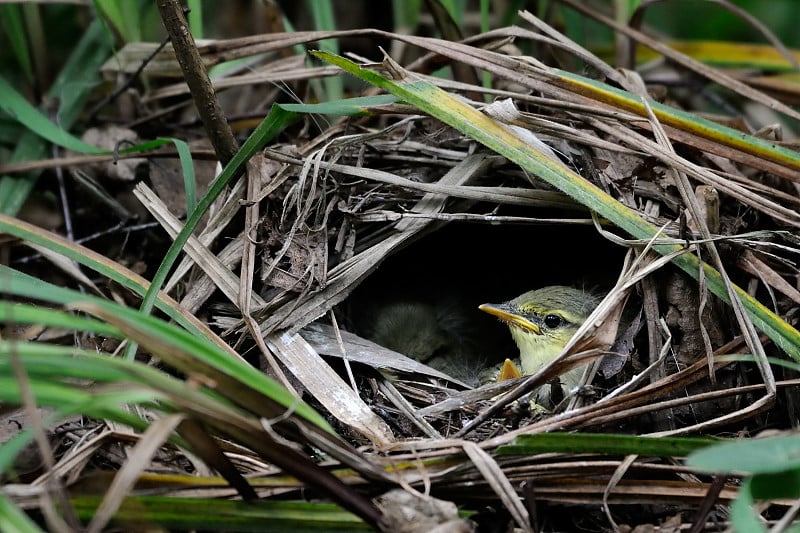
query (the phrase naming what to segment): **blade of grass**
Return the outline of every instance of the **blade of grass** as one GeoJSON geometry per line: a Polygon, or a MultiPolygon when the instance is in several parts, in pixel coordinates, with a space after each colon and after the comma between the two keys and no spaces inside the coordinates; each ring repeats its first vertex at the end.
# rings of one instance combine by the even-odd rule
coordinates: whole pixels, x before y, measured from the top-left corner
{"type": "MultiPolygon", "coordinates": [[[[91,299],[93,297],[61,287],[53,285],[0,264],[0,292],[62,305],[67,305],[75,301],[91,299]]],[[[162,295],[158,302],[158,308],[164,312],[183,327],[199,336],[205,336],[203,329],[198,327],[198,323],[190,321],[184,315],[180,313],[178,304],[162,295]]],[[[108,277],[118,282],[130,281],[122,286],[128,286],[135,293],[143,296],[147,287],[147,282],[140,278],[142,284],[138,284],[135,278],[127,278],[116,275],[108,277]]],[[[0,219],[0,230],[4,229],[0,219]]],[[[106,300],[98,299],[101,303],[106,300]]]]}
{"type": "MultiPolygon", "coordinates": [[[[266,533],[334,531],[373,531],[371,527],[355,515],[334,504],[314,502],[270,501],[247,502],[193,497],[182,498],[155,496],[137,496],[127,498],[114,517],[116,523],[139,527],[148,522],[170,530],[194,530],[257,531],[266,533]]],[[[70,500],[80,519],[91,519],[102,498],[91,496],[82,496],[70,500]]]]}
{"type": "Polygon", "coordinates": [[[19,5],[11,4],[5,4],[0,9],[0,16],[5,29],[16,59],[25,77],[29,83],[33,83],[33,69],[31,57],[28,49],[27,42],[22,14],[19,5]]]}
{"type": "Polygon", "coordinates": [[[360,116],[370,114],[373,108],[382,106],[386,106],[399,102],[398,98],[392,95],[385,95],[380,95],[361,97],[357,97],[340,100],[323,102],[316,104],[277,104],[284,110],[296,113],[313,114],[320,114],[342,116],[360,116]]]}
{"type": "MultiPolygon", "coordinates": [[[[11,86],[9,82],[0,75],[0,108],[23,125],[30,131],[54,144],[76,152],[94,154],[111,154],[108,150],[91,145],[84,142],[50,120],[31,104],[11,86]]],[[[168,143],[174,144],[178,153],[183,173],[186,194],[187,212],[191,212],[196,205],[196,183],[190,150],[186,142],[178,139],[170,138],[164,138],[144,143],[122,150],[121,153],[141,152],[154,149],[168,143]]]]}
{"type": "MultiPolygon", "coordinates": [[[[428,82],[404,70],[387,58],[385,62],[387,69],[400,81],[393,81],[375,72],[364,69],[352,61],[322,52],[314,52],[315,55],[370,83],[387,91],[458,130],[519,165],[535,176],[549,183],[613,223],[636,239],[651,240],[659,234],[658,228],[642,219],[639,215],[579,175],[557,164],[533,149],[509,130],[487,116],[428,82]]],[[[734,286],[754,324],[772,339],[775,344],[795,360],[800,360],[800,333],[739,287],[734,286]]],[[[723,301],[730,303],[726,288],[718,272],[691,253],[675,256],[673,262],[696,279],[702,267],[710,290],[723,301]]],[[[660,254],[667,255],[682,248],[677,245],[662,245],[652,247],[660,254]]]]}
{"type": "MultiPolygon", "coordinates": [[[[95,61],[76,61],[71,58],[49,92],[51,97],[61,102],[57,125],[32,105],[0,75],[0,108],[30,131],[43,139],[37,139],[26,133],[17,146],[12,161],[25,161],[43,157],[45,149],[44,139],[64,148],[83,153],[110,153],[109,151],[85,143],[67,131],[82,107],[88,90],[93,84],[86,86],[84,69],[93,67],[96,60],[104,59],[105,54],[98,54],[94,49],[83,46],[85,36],[74,53],[72,58],[92,54],[87,58],[95,61]],[[74,87],[83,87],[84,91],[76,91],[74,87]],[[75,62],[81,63],[77,68],[75,62]]],[[[158,139],[121,151],[125,153],[149,150],[169,142],[174,144],[178,152],[183,172],[186,194],[187,212],[191,212],[196,204],[196,181],[188,143],[178,139],[158,139]]],[[[37,173],[30,173],[21,178],[3,177],[0,181],[0,213],[16,214],[33,186],[37,173]]],[[[92,31],[93,25],[86,33],[93,36],[100,30],[92,31]]],[[[97,75],[93,70],[91,76],[97,75]]]]}
{"type": "MultiPolygon", "coordinates": [[[[209,389],[199,387],[191,381],[181,381],[143,363],[127,361],[71,347],[32,342],[5,341],[0,344],[0,399],[8,404],[20,404],[22,392],[16,381],[9,377],[11,364],[15,361],[24,365],[28,388],[37,404],[57,408],[57,414],[48,418],[52,423],[70,414],[113,420],[141,431],[147,429],[151,419],[136,416],[142,409],[129,410],[124,405],[136,405],[149,412],[178,413],[190,405],[194,415],[200,417],[215,413],[227,420],[241,416],[234,406],[209,389]]],[[[8,465],[31,437],[33,432],[24,432],[0,449],[0,466],[8,465]]],[[[174,435],[169,439],[181,446],[191,448],[186,440],[174,435]]]]}
{"type": "Polygon", "coordinates": [[[43,533],[43,529],[42,531],[32,519],[19,508],[11,503],[6,496],[0,493],[0,525],[3,531],[13,531],[19,533],[43,533]]]}
{"type": "MultiPolygon", "coordinates": [[[[800,170],[800,153],[769,141],[721,125],[688,112],[673,108],[649,99],[648,104],[660,122],[697,135],[707,139],[780,164],[796,170],[800,170]]],[[[565,71],[555,70],[562,82],[568,85],[570,91],[591,95],[593,99],[611,104],[617,108],[633,112],[647,118],[647,109],[639,97],[597,81],[565,71]]]]}
{"type": "Polygon", "coordinates": [[[233,380],[228,391],[229,398],[236,398],[237,394],[242,396],[249,391],[257,391],[255,399],[251,400],[251,405],[259,403],[264,410],[263,416],[278,416],[287,409],[291,409],[313,424],[330,432],[330,427],[318,413],[293,396],[276,382],[241,360],[232,357],[218,345],[209,341],[205,336],[190,332],[156,318],[142,315],[135,310],[128,309],[115,303],[67,289],[54,286],[33,278],[28,277],[0,265],[0,274],[8,285],[7,292],[19,294],[31,298],[67,305],[82,301],[82,307],[91,308],[93,313],[99,314],[134,340],[145,341],[151,352],[169,364],[189,374],[195,372],[219,380],[233,380]],[[279,407],[269,408],[269,400],[276,402],[279,407]]]}
{"type": "Polygon", "coordinates": [[[189,375],[201,375],[215,381],[215,390],[228,399],[245,406],[268,418],[283,416],[288,409],[320,428],[333,432],[327,422],[315,411],[290,393],[278,383],[253,367],[229,356],[216,345],[160,319],[120,306],[100,305],[88,303],[74,304],[78,308],[99,316],[125,333],[126,337],[141,344],[160,359],[189,375]],[[269,405],[270,399],[278,405],[269,405]]]}
{"type": "Polygon", "coordinates": [[[392,0],[392,9],[394,25],[394,30],[399,33],[405,33],[416,34],[421,7],[421,0],[392,0]]]}
{"type": "MultiPolygon", "coordinates": [[[[306,5],[311,14],[315,29],[321,31],[332,31],[336,29],[336,23],[332,3],[330,0],[307,0],[306,5]]],[[[325,88],[325,100],[338,100],[342,99],[344,93],[342,80],[340,76],[326,77],[323,81],[325,88]]],[[[320,41],[319,45],[321,49],[333,54],[339,54],[339,44],[337,39],[326,39],[320,41]]]]}
{"type": "Polygon", "coordinates": [[[710,472],[723,473],[745,473],[749,474],[772,473],[777,473],[800,468],[800,437],[796,435],[783,435],[774,437],[755,439],[744,439],[719,443],[712,448],[697,451],[688,458],[687,462],[690,466],[710,472]]]}
{"type": "MultiPolygon", "coordinates": [[[[7,341],[0,343],[0,400],[15,405],[21,402],[19,385],[10,376],[12,357],[23,363],[29,380],[28,385],[39,405],[46,405],[88,416],[112,419],[139,429],[146,428],[148,424],[119,406],[130,403],[165,413],[186,412],[204,424],[246,445],[249,439],[256,439],[256,448],[269,460],[297,474],[307,473],[310,477],[304,479],[312,482],[321,475],[334,483],[338,482],[321,473],[303,456],[288,457],[289,448],[276,439],[275,430],[280,422],[274,422],[272,432],[266,432],[258,417],[235,406],[236,398],[224,399],[217,391],[219,382],[214,379],[215,373],[205,374],[213,389],[197,383],[193,379],[179,380],[145,364],[107,356],[76,348],[35,343],[7,341]],[[298,472],[293,467],[298,462],[306,463],[298,472]],[[86,387],[86,382],[95,382],[101,386],[86,387]],[[242,441],[242,435],[250,435],[242,441]]],[[[130,311],[135,317],[142,317],[136,311],[130,311]]],[[[268,397],[262,395],[262,400],[269,402],[268,397]]],[[[299,410],[303,410],[302,404],[298,404],[299,410]]]]}
{"type": "MultiPolygon", "coordinates": [[[[109,53],[109,47],[103,37],[101,25],[95,20],[87,29],[53,84],[47,93],[50,100],[59,101],[58,120],[61,127],[67,130],[74,124],[98,79],[97,71],[109,53]]],[[[0,213],[13,215],[17,213],[35,185],[39,172],[31,172],[21,176],[0,176],[0,213]]],[[[40,137],[32,132],[26,132],[19,140],[10,161],[15,162],[35,160],[45,156],[47,145],[40,137]]]]}
{"type": "Polygon", "coordinates": [[[118,338],[122,337],[121,332],[105,323],[100,321],[79,316],[59,310],[47,308],[39,305],[31,305],[15,303],[0,300],[0,319],[7,324],[34,324],[54,328],[60,328],[80,331],[81,332],[118,338]]]}
{"type": "MultiPolygon", "coordinates": [[[[143,296],[150,285],[148,281],[121,265],[83,246],[73,243],[62,237],[16,219],[0,215],[0,233],[6,233],[47,248],[91,269],[112,280],[139,296],[143,296]]],[[[72,292],[63,293],[61,288],[49,285],[42,281],[4,266],[0,265],[0,289],[11,293],[66,305],[76,299],[72,292]]],[[[234,358],[239,358],[238,354],[209,330],[205,324],[184,310],[179,304],[163,293],[159,293],[155,306],[183,327],[197,335],[209,338],[234,358]]]]}
{"type": "Polygon", "coordinates": [[[188,0],[187,3],[188,10],[187,19],[194,39],[202,39],[204,35],[202,2],[199,0],[188,0]]]}
{"type": "Polygon", "coordinates": [[[96,11],[103,14],[111,23],[126,43],[142,41],[142,35],[141,31],[142,25],[140,15],[142,12],[136,2],[120,2],[116,0],[93,0],[96,11]]]}
{"type": "MultiPolygon", "coordinates": [[[[115,303],[67,289],[54,286],[0,265],[0,275],[7,286],[6,292],[19,294],[31,298],[66,305],[82,302],[84,307],[91,307],[94,313],[99,313],[135,340],[144,340],[152,353],[173,366],[189,374],[196,373],[225,383],[228,397],[234,400],[238,397],[249,400],[247,405],[264,417],[279,416],[289,408],[316,426],[328,432],[332,431],[326,421],[315,411],[297,399],[277,383],[240,359],[232,358],[229,353],[202,335],[190,332],[156,318],[141,315],[138,311],[125,308],[115,303]]],[[[14,318],[12,313],[2,318],[14,318]]]]}
{"type": "MultiPolygon", "coordinates": [[[[670,41],[668,46],[700,62],[717,67],[745,69],[757,69],[765,71],[793,72],[796,70],[789,60],[771,45],[743,42],[694,40],[690,41],[670,41]]],[[[645,47],[637,47],[636,62],[641,63],[658,58],[661,55],[645,47]]],[[[792,55],[800,62],[800,52],[793,51],[792,55]]]]}
{"type": "Polygon", "coordinates": [[[542,433],[533,435],[520,435],[511,444],[500,446],[496,452],[501,455],[529,455],[545,453],[556,453],[575,454],[579,453],[652,456],[684,456],[701,449],[720,443],[720,440],[711,438],[689,438],[647,437],[607,434],[542,433]]]}

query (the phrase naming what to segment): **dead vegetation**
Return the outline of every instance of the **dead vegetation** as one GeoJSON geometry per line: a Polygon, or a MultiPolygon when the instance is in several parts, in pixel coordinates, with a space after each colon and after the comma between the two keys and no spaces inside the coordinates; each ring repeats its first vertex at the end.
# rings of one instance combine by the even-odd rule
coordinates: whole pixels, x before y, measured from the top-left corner
{"type": "MultiPolygon", "coordinates": [[[[596,446],[534,450],[529,436],[555,432],[671,436],[747,436],[796,426],[796,379],[791,370],[770,366],[765,357],[795,355],[800,347],[774,341],[796,338],[798,190],[800,159],[782,122],[800,116],[780,99],[751,86],[746,76],[707,67],[632,29],[616,29],[665,56],[636,70],[617,70],[531,15],[522,12],[521,25],[491,31],[460,43],[370,30],[330,33],[404,44],[420,53],[415,61],[356,62],[389,78],[414,74],[489,116],[555,168],[578,176],[643,221],[660,229],[652,240],[619,229],[597,208],[479,142],[468,124],[455,127],[402,100],[368,101],[363,115],[305,114],[247,162],[246,172],[218,195],[165,286],[187,315],[196,315],[241,356],[316,408],[347,442],[337,453],[310,430],[278,425],[276,440],[313,465],[324,449],[324,467],[353,492],[332,498],[370,521],[369,500],[397,485],[472,509],[481,531],[590,529],[652,525],[672,529],[718,530],[727,524],[726,506],[737,496],[737,480],[698,474],[680,461],[685,453],[613,453],[596,446]],[[477,306],[549,284],[570,284],[608,295],[572,343],[567,356],[533,378],[473,388],[480,368],[516,354],[505,329],[477,311],[477,306]],[[518,398],[573,365],[593,360],[583,386],[548,413],[530,412],[518,398]],[[730,302],[733,282],[785,321],[769,330],[752,322],[753,306],[723,303],[708,287],[716,279],[730,302]],[[425,333],[423,347],[409,347],[403,325],[379,332],[382,314],[394,305],[418,320],[407,327],[425,333]],[[692,277],[668,260],[693,253],[722,276],[700,269],[692,277]],[[714,93],[737,111],[734,118],[704,111],[703,96],[714,93]],[[429,76],[442,65],[460,65],[452,79],[429,76]],[[589,78],[568,74],[577,60],[589,78]],[[432,361],[430,367],[391,349],[432,361]],[[484,72],[492,73],[490,86],[478,82],[484,72]],[[749,353],[751,363],[729,357],[749,353]],[[784,338],[769,332],[785,326],[784,338]]],[[[164,495],[186,495],[190,475],[200,480],[193,490],[203,497],[302,498],[303,473],[287,479],[261,451],[221,430],[215,443],[246,479],[235,489],[211,475],[226,468],[204,462],[170,445],[133,467],[125,445],[141,438],[167,438],[90,424],[57,430],[59,475],[71,493],[123,490],[106,476],[120,467],[135,472],[124,490],[145,492],[149,480],[164,495]],[[156,474],[186,474],[171,486],[156,474]]],[[[151,279],[168,246],[161,228],[174,239],[186,214],[178,162],[170,148],[138,155],[146,179],[113,182],[80,154],[38,163],[41,168],[64,167],[90,177],[73,185],[88,200],[73,214],[77,228],[122,226],[86,245],[151,279]],[[146,209],[139,220],[156,220],[158,227],[133,228],[130,194],[146,209]]],[[[215,80],[215,89],[235,132],[247,132],[277,98],[305,98],[309,84],[342,73],[339,68],[285,52],[294,44],[312,45],[328,33],[278,33],[203,44],[197,48],[207,67],[235,58],[261,57],[246,69],[215,80]]],[[[165,50],[132,83],[140,105],[124,121],[134,131],[189,138],[195,162],[214,158],[195,119],[186,85],[177,79],[172,56],[165,50]]],[[[47,279],[40,258],[28,259],[12,244],[9,264],[47,279]]],[[[184,382],[214,391],[217,378],[174,365],[184,382]]],[[[379,509],[417,505],[385,493],[379,509]]],[[[98,117],[121,118],[121,101],[108,102],[98,117]]],[[[323,482],[311,483],[310,498],[331,499],[323,482]]],[[[200,182],[210,182],[211,163],[197,168],[200,182]]],[[[107,297],[126,293],[113,284],[99,289],[107,297]]],[[[115,79],[132,70],[107,64],[115,79]]],[[[785,508],[776,504],[764,517],[781,517],[785,508]]],[[[22,170],[22,165],[3,165],[2,174],[22,170]]],[[[375,95],[378,90],[355,84],[360,93],[375,95]]],[[[457,520],[451,508],[437,521],[457,520]]]]}

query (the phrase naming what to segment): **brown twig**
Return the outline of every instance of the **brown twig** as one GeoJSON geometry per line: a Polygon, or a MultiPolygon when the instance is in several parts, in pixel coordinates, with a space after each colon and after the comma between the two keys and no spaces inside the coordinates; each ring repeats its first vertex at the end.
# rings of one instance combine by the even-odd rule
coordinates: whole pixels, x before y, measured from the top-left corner
{"type": "Polygon", "coordinates": [[[210,141],[216,152],[219,159],[223,166],[230,161],[239,148],[219,103],[205,67],[190,31],[182,9],[177,0],[159,0],[157,4],[162,20],[171,40],[177,58],[210,141]]]}

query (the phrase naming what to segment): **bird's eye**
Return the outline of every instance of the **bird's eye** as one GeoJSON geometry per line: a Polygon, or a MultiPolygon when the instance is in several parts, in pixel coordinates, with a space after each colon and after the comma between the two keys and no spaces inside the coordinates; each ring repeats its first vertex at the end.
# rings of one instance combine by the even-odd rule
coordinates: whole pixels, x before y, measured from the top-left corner
{"type": "Polygon", "coordinates": [[[558,327],[562,324],[563,320],[560,316],[553,314],[549,314],[544,317],[544,325],[548,328],[553,329],[558,327]]]}

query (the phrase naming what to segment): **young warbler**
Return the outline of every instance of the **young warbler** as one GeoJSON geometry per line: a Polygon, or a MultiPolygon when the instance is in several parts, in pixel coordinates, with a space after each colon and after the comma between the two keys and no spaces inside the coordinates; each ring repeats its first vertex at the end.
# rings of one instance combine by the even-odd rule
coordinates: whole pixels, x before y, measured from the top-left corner
{"type": "MultiPolygon", "coordinates": [[[[565,286],[549,286],[543,288],[527,292],[507,302],[499,304],[482,304],[479,309],[497,317],[508,325],[512,336],[519,349],[522,372],[526,374],[533,374],[558,356],[570,339],[600,302],[600,298],[588,292],[565,286]]],[[[565,393],[577,386],[583,371],[583,367],[577,367],[561,375],[560,379],[565,393]]],[[[539,402],[550,403],[550,387],[541,387],[538,396],[539,402]]]]}

